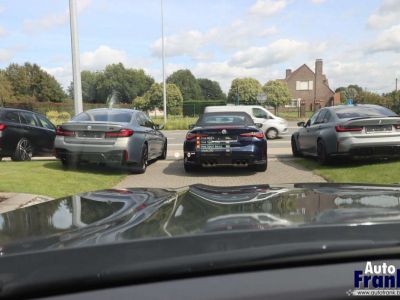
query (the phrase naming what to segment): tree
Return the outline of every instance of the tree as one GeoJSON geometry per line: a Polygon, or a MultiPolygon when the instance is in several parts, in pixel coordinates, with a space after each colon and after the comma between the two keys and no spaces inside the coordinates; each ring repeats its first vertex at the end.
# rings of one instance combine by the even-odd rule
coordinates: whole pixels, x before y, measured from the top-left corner
{"type": "Polygon", "coordinates": [[[179,70],[170,75],[167,79],[167,83],[171,84],[175,84],[179,89],[182,95],[184,101],[194,100],[198,100],[202,99],[200,86],[196,79],[190,71],[186,69],[184,70],[179,70]]]}
{"type": "Polygon", "coordinates": [[[66,95],[61,86],[52,75],[43,70],[36,64],[25,63],[23,66],[16,64],[10,64],[5,71],[5,75],[11,84],[14,94],[17,99],[32,98],[37,101],[44,102],[60,102],[65,100],[66,95]]]}
{"type": "Polygon", "coordinates": [[[4,72],[0,72],[0,105],[4,106],[8,101],[12,101],[14,98],[14,96],[12,86],[10,82],[7,78],[4,72]]]}
{"type": "Polygon", "coordinates": [[[356,102],[356,103],[371,104],[375,104],[383,106],[390,108],[392,104],[389,97],[385,97],[375,93],[366,91],[362,91],[357,95],[356,102]]]}
{"type": "MultiPolygon", "coordinates": [[[[179,89],[176,85],[172,84],[166,84],[167,96],[167,113],[174,115],[182,115],[183,109],[183,98],[181,93],[179,89]]],[[[162,84],[154,83],[151,87],[145,94],[143,98],[145,98],[148,104],[148,110],[157,108],[159,109],[163,109],[163,89],[162,84]]],[[[138,100],[143,101],[142,98],[138,100]]]]}
{"type": "Polygon", "coordinates": [[[257,103],[257,98],[258,94],[262,92],[262,87],[260,83],[256,79],[252,78],[237,78],[232,81],[230,89],[228,95],[228,101],[232,103],[238,103],[238,99],[240,104],[252,104],[257,103]],[[238,98],[239,95],[239,100],[238,98]]]}
{"type": "Polygon", "coordinates": [[[290,101],[291,97],[287,84],[281,81],[276,80],[274,81],[270,81],[266,83],[263,87],[263,91],[267,96],[268,103],[270,103],[275,109],[275,113],[278,107],[286,104],[290,101]]]}
{"type": "Polygon", "coordinates": [[[139,96],[135,98],[132,103],[135,109],[141,110],[146,112],[153,109],[155,109],[151,107],[151,106],[148,98],[144,96],[139,96]]]}
{"type": "Polygon", "coordinates": [[[226,96],[223,92],[218,82],[217,81],[213,81],[209,79],[203,78],[202,78],[197,79],[197,80],[201,90],[202,98],[206,100],[226,100],[226,96]]]}

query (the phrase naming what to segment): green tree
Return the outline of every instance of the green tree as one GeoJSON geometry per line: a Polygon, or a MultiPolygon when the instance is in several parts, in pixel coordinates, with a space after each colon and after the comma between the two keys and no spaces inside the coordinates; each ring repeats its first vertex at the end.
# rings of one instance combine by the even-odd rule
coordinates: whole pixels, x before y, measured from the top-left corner
{"type": "Polygon", "coordinates": [[[226,100],[226,96],[223,92],[218,82],[217,81],[213,81],[209,79],[203,78],[202,78],[197,79],[197,80],[201,90],[202,98],[206,100],[226,100]]]}
{"type": "Polygon", "coordinates": [[[392,106],[392,102],[390,98],[388,97],[383,96],[376,93],[366,91],[362,91],[358,93],[356,100],[357,103],[370,104],[375,104],[383,106],[390,108],[392,106]]]}
{"type": "Polygon", "coordinates": [[[14,94],[17,99],[31,98],[37,101],[44,102],[60,102],[66,100],[66,95],[61,86],[52,75],[41,69],[37,64],[26,63],[22,66],[15,64],[10,64],[5,71],[6,76],[13,88],[14,94]]]}
{"type": "Polygon", "coordinates": [[[275,113],[278,107],[286,104],[290,101],[291,97],[287,84],[281,81],[276,80],[274,81],[269,81],[263,86],[263,90],[266,95],[267,95],[267,99],[268,103],[272,105],[275,109],[275,113]]]}
{"type": "Polygon", "coordinates": [[[184,70],[179,70],[170,75],[167,79],[167,83],[171,84],[175,84],[179,89],[182,95],[184,101],[195,100],[199,100],[202,98],[201,94],[201,90],[198,82],[191,72],[186,69],[184,70]]]}
{"type": "Polygon", "coordinates": [[[237,103],[238,97],[239,95],[239,104],[252,104],[257,103],[257,98],[258,94],[262,92],[262,87],[260,83],[256,79],[252,78],[237,78],[232,81],[230,89],[228,95],[228,102],[237,103]]]}
{"type": "Polygon", "coordinates": [[[8,102],[13,100],[14,99],[14,95],[11,83],[10,82],[3,71],[0,71],[0,105],[4,106],[8,102]]]}
{"type": "MultiPolygon", "coordinates": [[[[178,87],[174,84],[166,84],[167,98],[167,113],[174,115],[182,115],[183,109],[183,98],[181,93],[178,87]]],[[[144,97],[148,100],[149,105],[149,109],[153,109],[157,108],[159,109],[163,109],[163,88],[162,84],[154,83],[149,90],[145,93],[144,97]]]]}
{"type": "Polygon", "coordinates": [[[136,109],[148,112],[148,111],[153,109],[155,108],[151,107],[150,102],[148,98],[144,96],[137,96],[132,102],[133,105],[135,109],[136,109]]]}

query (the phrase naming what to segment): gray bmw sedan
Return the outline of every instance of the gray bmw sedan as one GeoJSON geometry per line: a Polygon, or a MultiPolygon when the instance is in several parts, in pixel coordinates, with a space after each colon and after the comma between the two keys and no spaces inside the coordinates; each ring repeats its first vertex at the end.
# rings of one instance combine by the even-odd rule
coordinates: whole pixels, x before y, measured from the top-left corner
{"type": "Polygon", "coordinates": [[[359,105],[343,105],[332,107],[326,107],[316,112],[306,123],[302,122],[297,123],[300,129],[292,135],[291,140],[292,151],[294,156],[300,156],[305,155],[316,156],[318,160],[321,164],[325,164],[332,158],[336,156],[350,156],[357,157],[361,156],[374,157],[383,157],[400,156],[400,117],[390,110],[382,106],[374,105],[361,104],[359,105]]]}
{"type": "Polygon", "coordinates": [[[133,173],[144,173],[149,160],[160,159],[165,159],[167,152],[167,138],[158,130],[163,128],[155,124],[141,111],[126,109],[109,109],[105,108],[89,110],[78,115],[68,122],[63,124],[57,128],[55,144],[55,155],[65,165],[75,164],[82,161],[111,164],[118,164],[128,167],[133,173]]]}

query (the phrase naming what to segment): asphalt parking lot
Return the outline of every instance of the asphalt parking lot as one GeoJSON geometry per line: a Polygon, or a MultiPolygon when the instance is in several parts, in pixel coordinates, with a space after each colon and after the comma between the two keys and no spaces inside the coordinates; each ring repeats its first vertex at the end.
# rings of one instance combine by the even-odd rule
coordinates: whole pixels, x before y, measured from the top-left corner
{"type": "Polygon", "coordinates": [[[245,168],[213,168],[205,169],[192,173],[185,173],[183,166],[183,143],[187,131],[183,130],[169,131],[164,132],[168,139],[168,153],[167,160],[153,162],[147,169],[145,174],[135,175],[131,175],[116,186],[117,188],[140,187],[150,187],[175,188],[198,183],[211,185],[228,186],[256,184],[274,184],[304,182],[324,182],[324,179],[303,168],[296,164],[294,159],[291,154],[290,137],[297,127],[295,122],[289,122],[289,132],[285,134],[279,139],[268,141],[268,170],[265,172],[255,172],[245,168]]]}

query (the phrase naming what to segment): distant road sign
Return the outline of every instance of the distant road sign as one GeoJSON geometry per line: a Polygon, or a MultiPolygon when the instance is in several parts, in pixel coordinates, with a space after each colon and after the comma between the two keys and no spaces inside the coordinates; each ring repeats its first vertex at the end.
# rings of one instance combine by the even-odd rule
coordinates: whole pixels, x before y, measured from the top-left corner
{"type": "Polygon", "coordinates": [[[261,103],[263,103],[267,101],[267,95],[264,93],[259,93],[257,96],[257,101],[261,103]]]}
{"type": "Polygon", "coordinates": [[[347,99],[347,104],[349,105],[353,105],[353,99],[347,99]]]}

